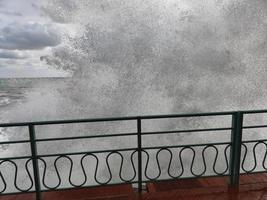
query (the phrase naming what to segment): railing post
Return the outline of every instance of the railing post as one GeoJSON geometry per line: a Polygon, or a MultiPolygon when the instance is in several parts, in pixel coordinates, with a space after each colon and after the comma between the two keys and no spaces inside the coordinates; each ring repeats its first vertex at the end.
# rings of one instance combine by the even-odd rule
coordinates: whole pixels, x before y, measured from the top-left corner
{"type": "Polygon", "coordinates": [[[138,153],[138,192],[141,193],[142,191],[142,143],[141,122],[141,118],[138,117],[137,120],[137,137],[138,153]]]}
{"type": "Polygon", "coordinates": [[[240,168],[241,152],[242,142],[242,138],[243,118],[243,112],[240,111],[238,112],[233,113],[232,118],[232,125],[231,140],[230,159],[230,186],[238,186],[239,182],[240,168]]]}
{"type": "Polygon", "coordinates": [[[41,190],[40,183],[39,170],[37,154],[37,150],[35,138],[35,130],[34,125],[29,125],[29,132],[31,148],[32,158],[33,167],[34,179],[35,184],[36,200],[41,200],[41,190]]]}

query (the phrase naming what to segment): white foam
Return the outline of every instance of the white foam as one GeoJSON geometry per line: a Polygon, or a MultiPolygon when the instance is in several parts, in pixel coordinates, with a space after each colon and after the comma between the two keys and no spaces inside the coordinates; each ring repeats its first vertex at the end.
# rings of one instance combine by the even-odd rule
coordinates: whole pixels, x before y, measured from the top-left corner
{"type": "Polygon", "coordinates": [[[11,102],[10,98],[6,97],[1,97],[0,100],[0,106],[2,106],[10,104],[11,102]]]}

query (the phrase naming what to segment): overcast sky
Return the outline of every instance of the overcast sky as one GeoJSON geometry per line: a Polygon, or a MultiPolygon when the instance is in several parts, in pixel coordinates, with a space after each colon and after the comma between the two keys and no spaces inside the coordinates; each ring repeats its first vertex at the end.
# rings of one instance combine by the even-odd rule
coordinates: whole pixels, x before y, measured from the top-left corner
{"type": "Polygon", "coordinates": [[[61,44],[62,42],[62,27],[54,22],[42,12],[42,7],[46,0],[0,0],[0,78],[21,77],[43,77],[68,76],[68,74],[48,66],[45,62],[40,60],[40,56],[45,56],[51,54],[51,49],[61,44]]]}

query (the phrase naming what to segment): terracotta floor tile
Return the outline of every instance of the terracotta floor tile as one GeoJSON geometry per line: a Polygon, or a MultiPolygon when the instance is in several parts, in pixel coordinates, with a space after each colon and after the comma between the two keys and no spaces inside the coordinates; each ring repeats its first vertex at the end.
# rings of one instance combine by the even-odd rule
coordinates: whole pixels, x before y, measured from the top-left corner
{"type": "MultiPolygon", "coordinates": [[[[267,174],[256,174],[252,175],[242,175],[240,179],[240,184],[238,188],[232,189],[228,186],[228,177],[205,178],[181,180],[171,181],[165,182],[149,183],[149,192],[139,195],[135,193],[131,185],[111,186],[92,188],[75,189],[71,190],[48,192],[42,194],[43,200],[267,200],[267,174]]],[[[35,200],[34,194],[26,194],[22,195],[18,195],[0,196],[0,200],[35,200]]]]}

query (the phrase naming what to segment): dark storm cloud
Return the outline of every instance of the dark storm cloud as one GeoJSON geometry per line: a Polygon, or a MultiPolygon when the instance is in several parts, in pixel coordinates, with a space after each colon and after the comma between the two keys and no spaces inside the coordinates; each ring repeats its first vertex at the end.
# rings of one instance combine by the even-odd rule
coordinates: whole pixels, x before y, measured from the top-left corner
{"type": "Polygon", "coordinates": [[[31,50],[42,49],[46,47],[59,45],[58,44],[60,43],[60,38],[58,33],[55,29],[48,25],[42,25],[37,23],[20,25],[21,24],[14,23],[6,26],[1,29],[0,30],[0,48],[2,49],[15,50],[15,49],[22,50],[31,50]]]}
{"type": "Polygon", "coordinates": [[[0,50],[0,59],[24,59],[28,57],[26,55],[21,53],[17,51],[4,50],[0,50]]]}

